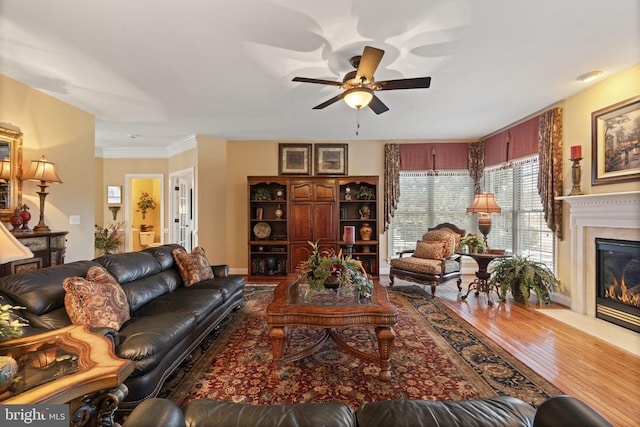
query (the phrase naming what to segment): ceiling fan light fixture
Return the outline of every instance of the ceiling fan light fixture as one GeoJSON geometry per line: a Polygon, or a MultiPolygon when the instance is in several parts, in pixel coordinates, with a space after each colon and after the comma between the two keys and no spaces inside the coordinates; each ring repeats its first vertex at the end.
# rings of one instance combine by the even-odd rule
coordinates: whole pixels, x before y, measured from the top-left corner
{"type": "Polygon", "coordinates": [[[355,87],[347,90],[344,94],[343,99],[351,108],[358,109],[365,107],[370,103],[373,98],[373,92],[370,88],[362,87],[355,87]]]}

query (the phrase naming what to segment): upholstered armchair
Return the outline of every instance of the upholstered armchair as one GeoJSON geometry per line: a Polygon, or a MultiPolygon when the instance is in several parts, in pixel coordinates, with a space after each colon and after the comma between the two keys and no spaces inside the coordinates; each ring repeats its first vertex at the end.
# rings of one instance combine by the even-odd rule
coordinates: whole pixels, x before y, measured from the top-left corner
{"type": "Polygon", "coordinates": [[[442,223],[428,230],[417,243],[415,249],[399,252],[397,258],[393,258],[390,263],[390,285],[393,286],[395,277],[405,280],[431,286],[432,295],[435,296],[436,286],[452,278],[458,278],[457,287],[461,291],[461,264],[460,255],[455,254],[455,249],[461,238],[465,235],[465,231],[450,223],[442,223]]]}

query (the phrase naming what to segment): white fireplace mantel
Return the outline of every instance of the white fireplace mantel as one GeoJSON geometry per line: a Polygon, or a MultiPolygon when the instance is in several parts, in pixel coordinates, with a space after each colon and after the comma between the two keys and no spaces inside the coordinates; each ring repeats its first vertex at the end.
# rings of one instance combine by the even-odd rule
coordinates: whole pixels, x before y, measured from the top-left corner
{"type": "Polygon", "coordinates": [[[593,252],[594,241],[587,237],[589,228],[618,229],[628,229],[635,235],[640,229],[640,191],[558,197],[557,199],[568,203],[570,207],[571,265],[571,310],[595,318],[595,276],[593,272],[594,259],[590,256],[593,252]]]}

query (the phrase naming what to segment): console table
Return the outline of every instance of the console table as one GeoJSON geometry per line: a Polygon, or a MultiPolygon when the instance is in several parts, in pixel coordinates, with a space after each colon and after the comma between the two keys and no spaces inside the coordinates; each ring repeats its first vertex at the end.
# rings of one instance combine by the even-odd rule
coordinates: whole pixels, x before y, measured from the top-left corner
{"type": "Polygon", "coordinates": [[[0,276],[5,276],[43,268],[64,263],[64,259],[66,247],[66,239],[67,231],[33,232],[32,231],[13,233],[13,236],[33,252],[34,257],[5,264],[0,267],[0,276]]]}
{"type": "Polygon", "coordinates": [[[112,415],[127,393],[127,388],[122,383],[132,373],[134,366],[130,360],[121,359],[115,356],[112,343],[105,337],[91,332],[84,326],[73,325],[41,334],[0,342],[0,354],[13,357],[18,363],[19,368],[17,378],[7,390],[0,394],[0,404],[70,404],[70,426],[115,426],[112,415]]]}
{"type": "Polygon", "coordinates": [[[512,255],[501,253],[503,254],[481,253],[457,253],[460,255],[468,256],[474,259],[478,265],[478,269],[475,273],[476,277],[469,285],[466,295],[461,296],[461,299],[465,300],[471,291],[475,290],[475,296],[478,296],[480,292],[486,293],[487,303],[490,307],[494,304],[491,298],[491,292],[494,291],[499,295],[499,290],[497,285],[491,286],[489,281],[491,274],[488,270],[488,266],[494,259],[510,257],[512,255]]]}

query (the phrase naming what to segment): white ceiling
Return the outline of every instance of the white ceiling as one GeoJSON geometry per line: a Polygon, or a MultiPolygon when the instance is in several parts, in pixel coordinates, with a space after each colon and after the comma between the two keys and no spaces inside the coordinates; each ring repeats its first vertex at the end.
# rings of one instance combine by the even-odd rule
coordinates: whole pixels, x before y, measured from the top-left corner
{"type": "Polygon", "coordinates": [[[96,146],[105,149],[174,146],[200,133],[226,139],[295,140],[477,139],[589,87],[575,77],[591,70],[602,70],[607,78],[640,62],[640,0],[625,0],[179,0],[0,0],[0,73],[96,115],[96,146]],[[352,69],[348,58],[361,53],[366,44],[386,51],[375,76],[377,80],[432,76],[431,88],[378,92],[378,96],[391,110],[376,116],[369,108],[360,111],[360,136],[355,136],[357,112],[341,101],[319,111],[312,107],[340,93],[339,87],[291,82],[294,76],[339,80],[352,69]]]}

